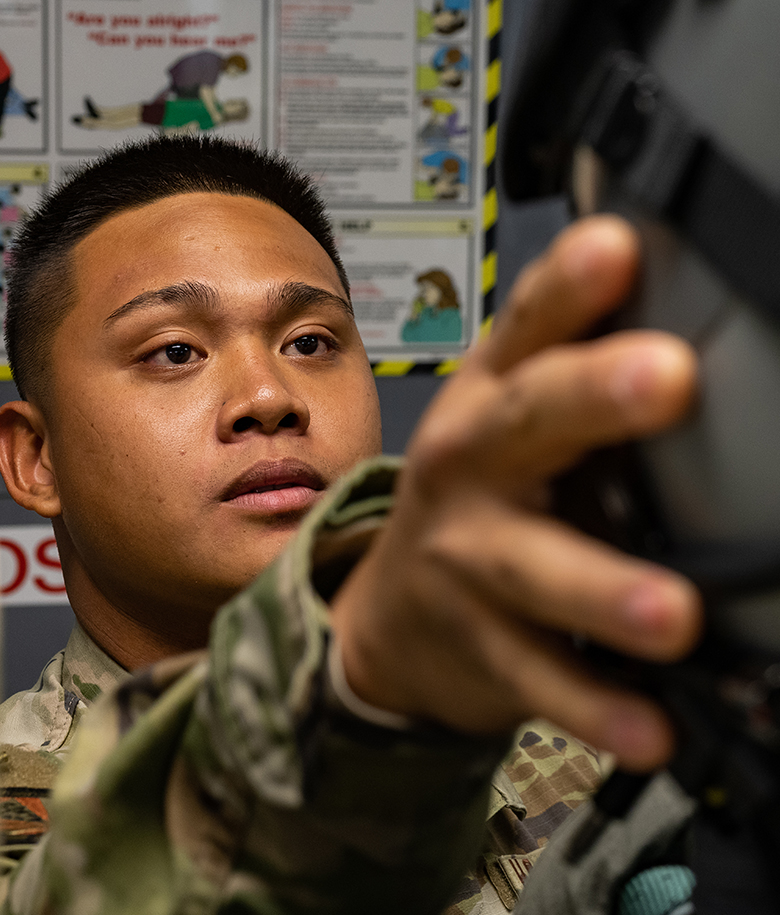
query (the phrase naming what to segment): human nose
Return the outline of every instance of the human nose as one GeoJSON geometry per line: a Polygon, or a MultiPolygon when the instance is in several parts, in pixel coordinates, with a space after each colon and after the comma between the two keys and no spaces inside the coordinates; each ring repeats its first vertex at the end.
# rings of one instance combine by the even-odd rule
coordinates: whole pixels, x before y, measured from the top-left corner
{"type": "Polygon", "coordinates": [[[299,393],[283,368],[272,359],[263,359],[243,354],[231,360],[229,375],[223,394],[225,398],[219,411],[218,424],[218,435],[222,441],[231,441],[251,431],[273,434],[285,429],[294,434],[303,434],[310,424],[310,413],[306,401],[299,393]]]}

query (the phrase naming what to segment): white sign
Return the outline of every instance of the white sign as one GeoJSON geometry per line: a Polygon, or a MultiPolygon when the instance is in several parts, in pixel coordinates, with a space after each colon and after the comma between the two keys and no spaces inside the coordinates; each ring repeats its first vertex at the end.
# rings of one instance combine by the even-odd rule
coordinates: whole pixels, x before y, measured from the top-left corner
{"type": "Polygon", "coordinates": [[[10,606],[33,606],[57,604],[68,604],[58,551],[50,525],[36,524],[30,525],[0,527],[0,594],[4,603],[10,606]]]}
{"type": "MultiPolygon", "coordinates": [[[[496,218],[492,165],[495,148],[495,124],[489,123],[488,106],[496,101],[500,71],[495,38],[500,27],[501,0],[57,0],[0,0],[0,324],[2,320],[3,243],[48,186],[73,173],[78,164],[112,145],[155,133],[211,133],[248,139],[282,150],[316,181],[337,224],[338,241],[353,288],[357,323],[372,362],[438,364],[459,358],[479,332],[496,275],[489,235],[496,218]]],[[[0,379],[11,377],[0,347],[0,379]]]]}

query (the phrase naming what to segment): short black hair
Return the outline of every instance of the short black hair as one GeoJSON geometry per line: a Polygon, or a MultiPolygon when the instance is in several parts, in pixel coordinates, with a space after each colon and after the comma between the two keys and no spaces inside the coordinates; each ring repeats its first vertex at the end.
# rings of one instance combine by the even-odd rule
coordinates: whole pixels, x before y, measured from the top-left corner
{"type": "Polygon", "coordinates": [[[70,258],[74,246],[105,220],[121,212],[182,193],[209,192],[256,198],[280,206],[317,240],[332,260],[348,298],[349,285],[322,199],[311,181],[279,152],[264,150],[252,143],[201,135],[171,137],[157,136],[115,147],[87,164],[56,189],[23,221],[10,249],[5,336],[10,367],[21,398],[43,400],[49,380],[48,365],[54,335],[74,303],[70,258]]]}

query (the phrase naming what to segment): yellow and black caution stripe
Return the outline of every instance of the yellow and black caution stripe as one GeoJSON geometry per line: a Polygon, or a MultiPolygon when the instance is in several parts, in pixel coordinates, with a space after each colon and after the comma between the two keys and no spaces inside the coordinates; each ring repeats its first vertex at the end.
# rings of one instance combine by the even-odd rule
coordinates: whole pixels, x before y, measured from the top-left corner
{"type": "Polygon", "coordinates": [[[486,86],[487,115],[484,142],[484,155],[486,172],[485,193],[483,204],[483,224],[484,238],[482,270],[483,315],[491,316],[495,306],[494,300],[497,275],[497,253],[496,238],[498,215],[498,203],[496,183],[496,169],[498,102],[501,82],[500,38],[502,22],[502,0],[491,0],[487,7],[488,68],[486,86]]]}
{"type": "MultiPolygon", "coordinates": [[[[498,102],[501,80],[500,40],[502,24],[502,0],[489,0],[486,12],[486,34],[488,45],[486,95],[487,114],[484,141],[485,190],[483,200],[483,246],[481,266],[482,279],[481,288],[483,317],[479,337],[484,336],[489,331],[495,306],[495,291],[497,279],[497,241],[498,201],[496,183],[496,167],[498,102]]],[[[376,377],[395,377],[416,374],[446,375],[456,370],[461,363],[461,358],[450,358],[437,362],[418,362],[411,359],[407,360],[381,361],[371,365],[376,377]]]]}

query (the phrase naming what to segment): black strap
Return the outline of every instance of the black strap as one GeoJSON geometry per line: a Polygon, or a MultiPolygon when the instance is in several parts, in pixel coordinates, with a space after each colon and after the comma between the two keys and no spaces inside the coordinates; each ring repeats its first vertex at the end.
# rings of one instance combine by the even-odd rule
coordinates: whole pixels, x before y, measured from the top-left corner
{"type": "Polygon", "coordinates": [[[641,60],[627,51],[611,53],[601,65],[594,94],[579,132],[582,139],[596,150],[620,178],[627,190],[650,212],[669,221],[696,246],[734,288],[762,306],[775,320],[780,320],[780,200],[766,190],[698,128],[641,60]]]}

